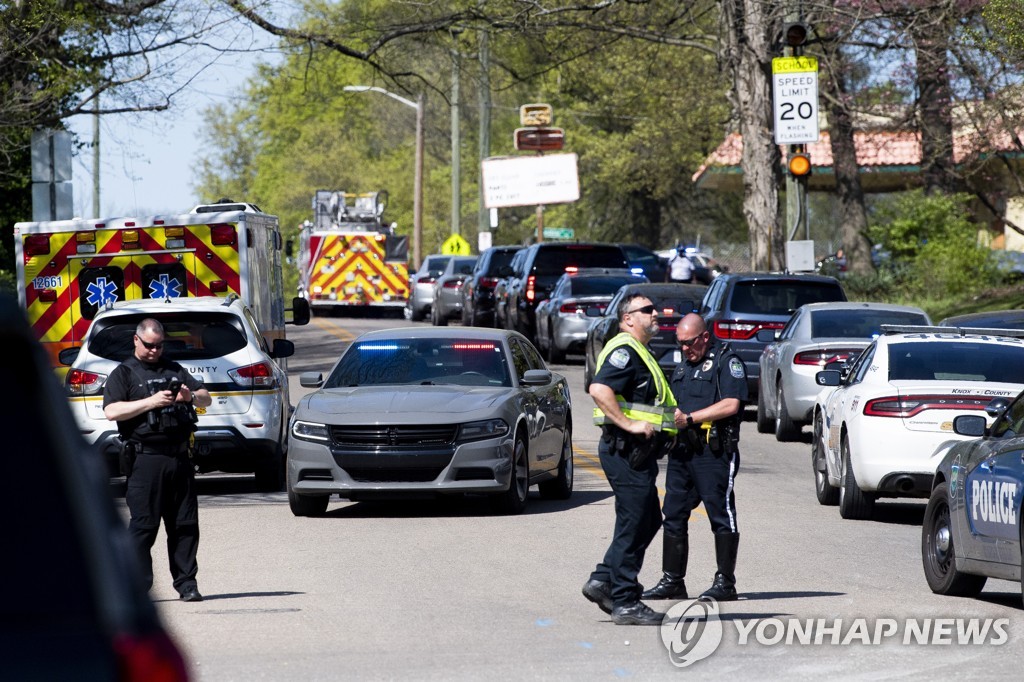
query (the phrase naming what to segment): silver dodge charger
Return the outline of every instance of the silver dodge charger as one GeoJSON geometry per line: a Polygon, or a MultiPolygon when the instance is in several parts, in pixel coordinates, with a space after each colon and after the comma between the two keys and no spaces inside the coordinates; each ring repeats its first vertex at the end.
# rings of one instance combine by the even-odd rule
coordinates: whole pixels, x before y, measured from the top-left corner
{"type": "Polygon", "coordinates": [[[296,516],[324,515],[331,495],[355,500],[398,495],[487,494],[497,513],[519,514],[526,506],[530,486],[537,484],[542,498],[567,499],[572,493],[571,399],[565,377],[551,372],[531,343],[517,332],[476,328],[404,328],[368,332],[354,341],[325,378],[318,371],[301,374],[300,385],[320,389],[300,399],[290,422],[287,473],[290,508],[296,516]]]}

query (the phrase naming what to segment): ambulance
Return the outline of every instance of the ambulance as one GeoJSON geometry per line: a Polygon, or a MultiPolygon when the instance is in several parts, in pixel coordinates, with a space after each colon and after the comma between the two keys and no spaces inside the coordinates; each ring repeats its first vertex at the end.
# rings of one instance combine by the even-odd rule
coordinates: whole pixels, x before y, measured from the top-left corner
{"type": "Polygon", "coordinates": [[[313,311],[322,313],[340,310],[366,310],[372,308],[403,309],[409,297],[408,238],[395,233],[395,225],[387,225],[382,218],[387,204],[387,191],[352,193],[342,191],[316,190],[313,201],[314,221],[304,223],[300,232],[297,261],[301,295],[307,299],[313,311]]]}
{"type": "MultiPolygon", "coordinates": [[[[250,204],[223,200],[218,204],[201,205],[186,214],[16,223],[14,230],[18,294],[35,334],[49,354],[53,367],[60,367],[59,352],[65,348],[80,346],[96,313],[112,303],[133,300],[236,295],[250,305],[257,326],[269,345],[285,335],[285,304],[282,274],[282,239],[277,218],[250,204]]],[[[295,317],[308,316],[307,302],[294,299],[295,317]]]]}

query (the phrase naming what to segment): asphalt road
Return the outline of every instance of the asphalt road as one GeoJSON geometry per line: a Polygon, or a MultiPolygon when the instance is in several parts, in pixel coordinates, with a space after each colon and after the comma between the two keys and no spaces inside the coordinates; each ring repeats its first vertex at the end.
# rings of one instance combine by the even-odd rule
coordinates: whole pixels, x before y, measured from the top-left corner
{"type": "MultiPolygon", "coordinates": [[[[737,573],[740,601],[720,605],[720,620],[682,629],[617,626],[579,591],[607,545],[614,521],[613,498],[596,459],[597,428],[588,422],[592,404],[582,387],[582,358],[569,355],[569,363],[552,368],[568,376],[574,401],[575,492],[569,501],[544,501],[533,492],[524,516],[491,516],[482,500],[353,503],[333,500],[325,518],[294,518],[283,494],[257,494],[250,477],[217,475],[200,476],[201,530],[199,586],[207,600],[188,604],[177,601],[165,567],[163,540],[154,548],[155,600],[199,680],[468,679],[668,679],[681,674],[662,638],[677,639],[676,662],[692,662],[685,669],[713,679],[913,679],[954,674],[961,679],[1017,677],[1024,648],[1020,585],[991,580],[979,599],[939,597],[929,591],[921,569],[920,540],[924,501],[879,502],[873,521],[842,521],[836,508],[820,507],[814,497],[808,442],[783,444],[756,432],[751,408],[742,429],[742,464],[735,484],[741,540],[737,573]],[[988,628],[983,636],[961,639],[961,629],[988,628]]],[[[315,318],[308,327],[288,329],[298,349],[289,366],[293,403],[305,390],[298,386],[299,371],[328,371],[346,344],[366,329],[414,324],[400,319],[338,318],[315,318]]],[[[700,508],[691,520],[691,552],[687,583],[693,595],[709,586],[715,569],[712,536],[700,508]]],[[[650,586],[660,577],[661,537],[650,548],[641,579],[650,586]]],[[[672,602],[650,602],[665,612],[672,602]]]]}

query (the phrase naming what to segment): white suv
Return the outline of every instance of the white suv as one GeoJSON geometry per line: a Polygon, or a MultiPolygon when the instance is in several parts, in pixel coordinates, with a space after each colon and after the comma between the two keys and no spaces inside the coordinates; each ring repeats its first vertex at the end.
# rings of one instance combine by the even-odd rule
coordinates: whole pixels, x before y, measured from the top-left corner
{"type": "Polygon", "coordinates": [[[255,472],[257,485],[263,491],[283,490],[284,461],[290,405],[284,359],[294,354],[293,342],[275,338],[272,349],[261,334],[252,311],[236,296],[222,297],[206,297],[118,302],[98,312],[86,334],[83,346],[62,350],[60,362],[71,367],[63,381],[76,420],[85,438],[99,448],[111,463],[117,462],[117,424],[106,419],[103,412],[103,387],[112,369],[133,353],[133,336],[140,320],[151,317],[160,321],[166,330],[163,357],[177,362],[204,382],[214,401],[208,408],[197,408],[199,419],[195,440],[194,454],[197,471],[255,472]]]}

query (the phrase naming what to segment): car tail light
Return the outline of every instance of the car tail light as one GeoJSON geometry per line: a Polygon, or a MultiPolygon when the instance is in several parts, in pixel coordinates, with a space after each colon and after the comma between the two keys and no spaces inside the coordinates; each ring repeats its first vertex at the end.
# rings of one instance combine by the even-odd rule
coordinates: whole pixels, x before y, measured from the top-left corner
{"type": "Polygon", "coordinates": [[[449,289],[456,289],[461,287],[463,283],[463,280],[449,280],[443,283],[443,287],[449,289]]]}
{"type": "Polygon", "coordinates": [[[579,270],[577,266],[568,266],[565,268],[565,272],[572,274],[576,274],[579,270]]]}
{"type": "Polygon", "coordinates": [[[497,286],[498,280],[497,278],[486,277],[479,278],[478,288],[493,288],[497,286]]]}
{"type": "Polygon", "coordinates": [[[436,281],[434,277],[429,275],[420,276],[417,280],[417,284],[431,284],[436,281]]]}
{"type": "Polygon", "coordinates": [[[238,384],[245,387],[260,388],[274,387],[276,384],[272,369],[267,362],[262,362],[251,365],[233,369],[228,371],[229,376],[238,384]]]}
{"type": "Polygon", "coordinates": [[[213,245],[223,245],[232,246],[237,243],[237,233],[234,226],[229,224],[215,224],[211,226],[211,240],[213,245]]]}
{"type": "Polygon", "coordinates": [[[793,359],[793,364],[798,365],[815,365],[823,367],[827,364],[833,362],[842,362],[860,353],[860,349],[827,349],[823,350],[807,351],[796,354],[793,359]]]}
{"type": "Polygon", "coordinates": [[[865,404],[863,412],[864,416],[910,418],[923,411],[939,409],[948,410],[983,410],[993,399],[989,396],[929,395],[918,395],[914,396],[890,396],[878,398],[869,401],[865,404]]]}
{"type": "Polygon", "coordinates": [[[50,235],[29,235],[25,237],[24,246],[24,256],[33,256],[46,255],[50,253],[50,235]]]}
{"type": "Polygon", "coordinates": [[[73,396],[96,395],[101,392],[107,375],[84,371],[80,369],[71,369],[67,374],[65,378],[65,383],[68,394],[73,396]]]}
{"type": "Polygon", "coordinates": [[[569,302],[563,304],[559,309],[559,313],[570,314],[585,314],[586,309],[582,303],[569,302]]]}
{"type": "Polygon", "coordinates": [[[185,662],[179,650],[167,634],[162,631],[143,635],[120,635],[114,638],[113,646],[118,660],[119,674],[117,679],[129,682],[186,682],[188,678],[185,662]]]}
{"type": "Polygon", "coordinates": [[[738,320],[719,320],[714,322],[713,329],[715,336],[721,339],[747,340],[753,338],[761,329],[783,329],[784,323],[750,321],[738,320]]]}
{"type": "Polygon", "coordinates": [[[531,302],[535,300],[536,295],[535,286],[536,277],[532,275],[527,278],[526,293],[526,299],[531,302]]]}

